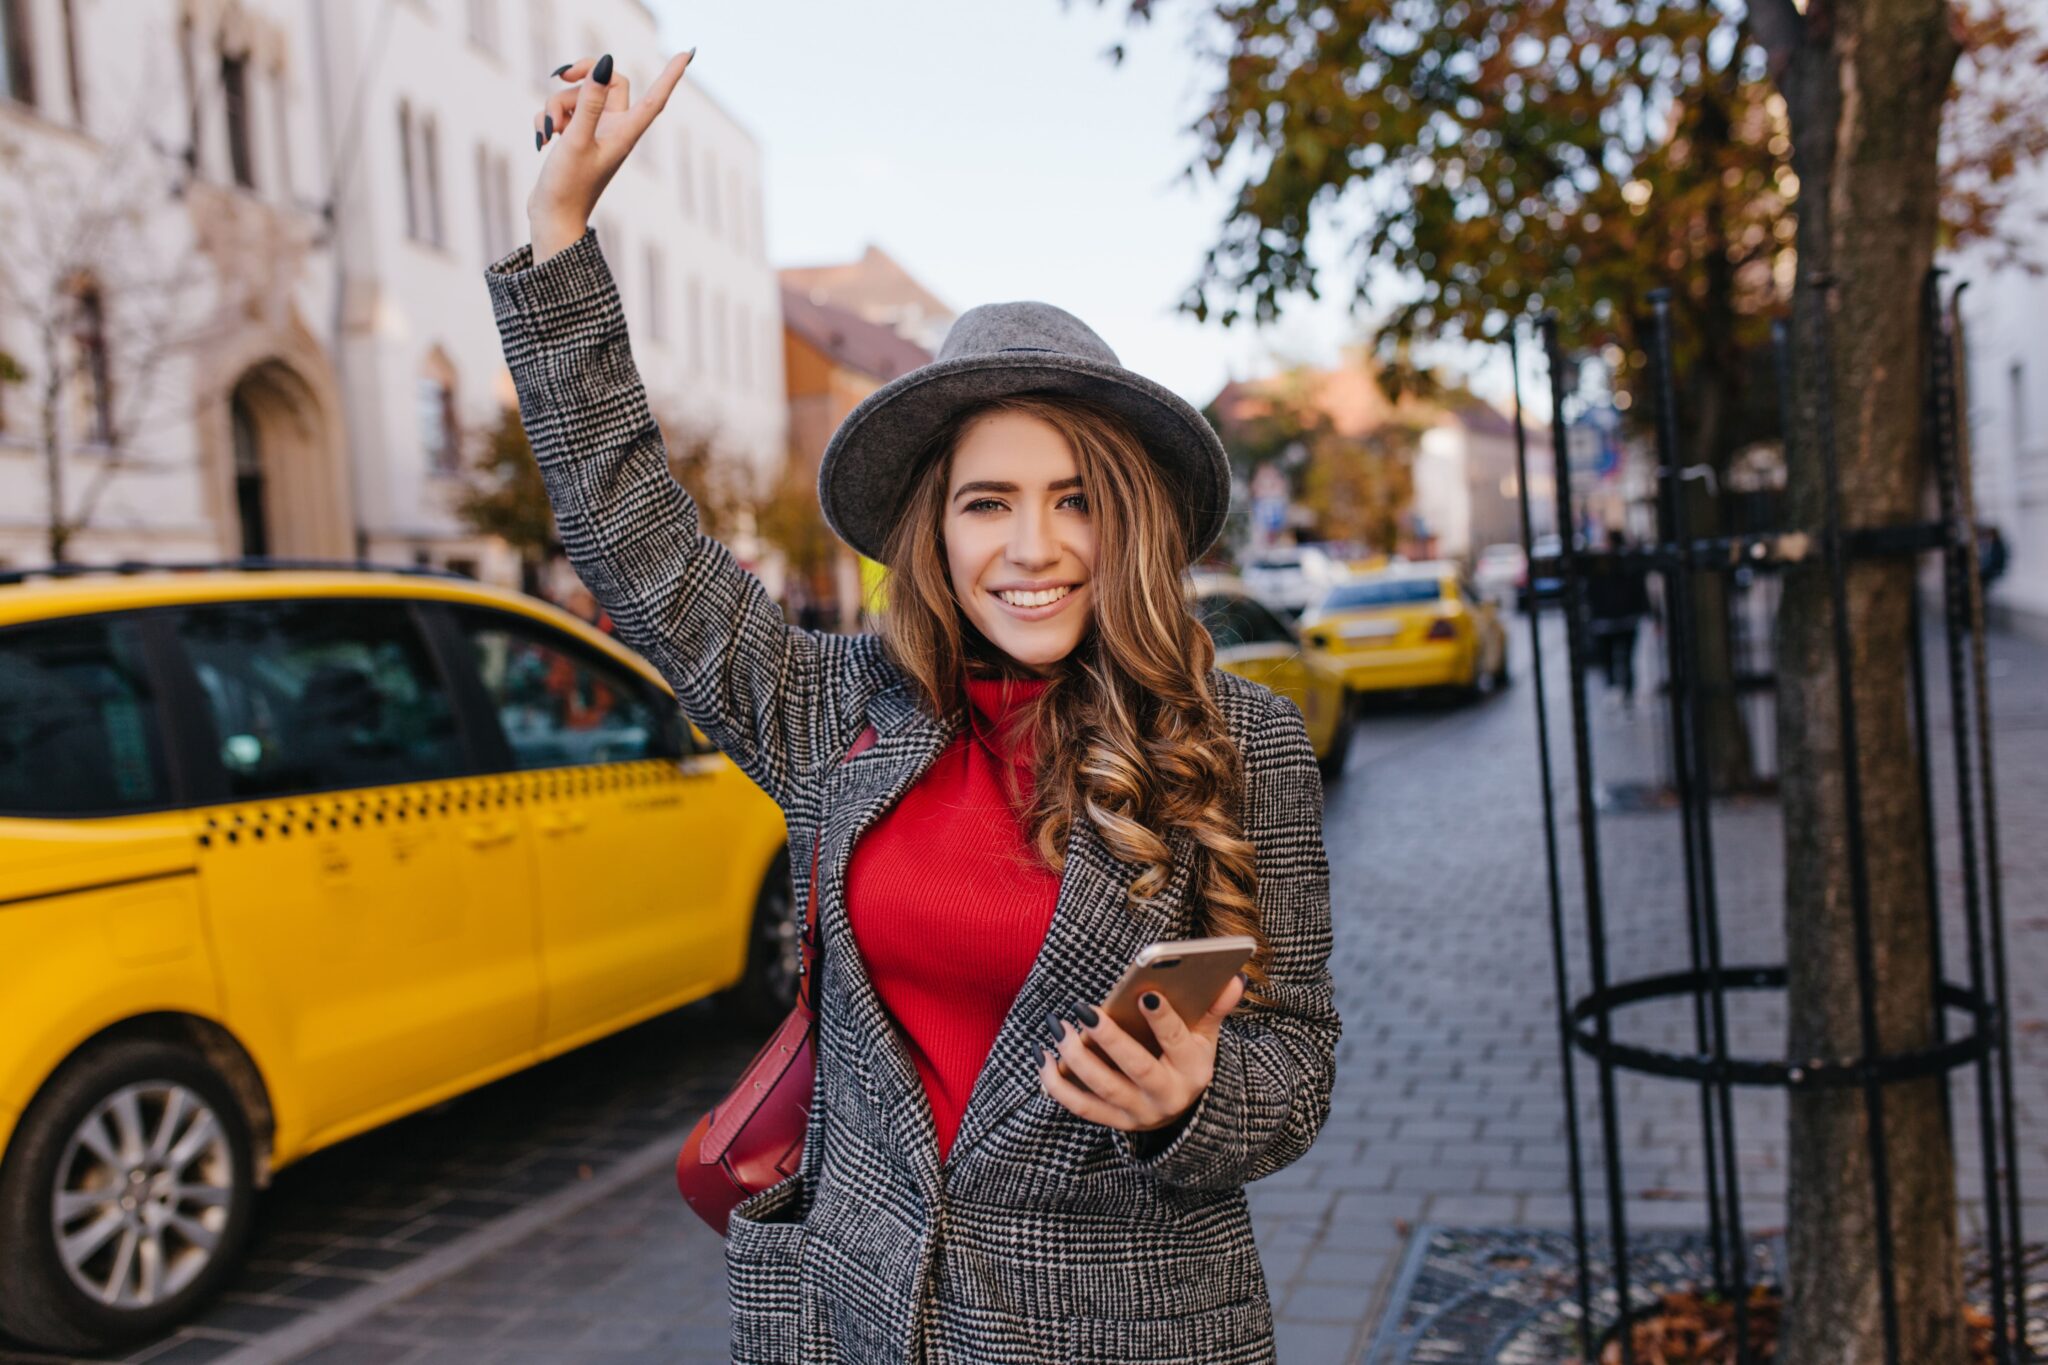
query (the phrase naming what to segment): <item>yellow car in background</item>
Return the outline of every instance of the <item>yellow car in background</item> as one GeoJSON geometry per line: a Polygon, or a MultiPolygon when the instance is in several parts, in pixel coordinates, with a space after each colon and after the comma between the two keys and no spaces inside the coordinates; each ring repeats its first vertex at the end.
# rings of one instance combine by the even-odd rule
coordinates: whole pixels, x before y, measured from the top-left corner
{"type": "Polygon", "coordinates": [[[794,992],[796,951],[785,829],[777,807],[689,725],[652,666],[582,621],[529,597],[428,573],[279,570],[0,575],[0,1331],[67,1354],[159,1332],[192,1311],[231,1271],[269,1173],[317,1150],[716,991],[758,1019],[780,1018],[794,992]]]}
{"type": "Polygon", "coordinates": [[[1304,650],[1294,627],[1247,593],[1240,581],[1228,575],[1202,573],[1191,577],[1191,605],[1216,644],[1216,667],[1259,683],[1292,700],[1301,710],[1325,780],[1333,781],[1342,775],[1349,748],[1352,718],[1343,678],[1312,652],[1304,650]]]}
{"type": "Polygon", "coordinates": [[[1333,585],[1303,616],[1300,633],[1316,654],[1339,673],[1355,694],[1447,688],[1471,697],[1507,685],[1510,680],[1506,636],[1495,605],[1481,598],[1456,564],[1446,562],[1398,564],[1333,585]]]}

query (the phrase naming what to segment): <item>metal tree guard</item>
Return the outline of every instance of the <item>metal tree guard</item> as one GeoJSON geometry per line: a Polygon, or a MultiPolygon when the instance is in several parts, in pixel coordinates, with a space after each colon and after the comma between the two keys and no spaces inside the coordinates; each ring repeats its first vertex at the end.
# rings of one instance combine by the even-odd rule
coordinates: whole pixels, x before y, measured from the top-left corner
{"type": "MultiPolygon", "coordinates": [[[[2004,1365],[2027,1361],[2026,1287],[1981,582],[1957,387],[1959,329],[1930,276],[1925,295],[1924,442],[1936,483],[1939,519],[1894,527],[1844,528],[1833,431],[1826,309],[1821,307],[1815,367],[1820,449],[1787,454],[1822,462],[1824,523],[1810,533],[1756,531],[1706,538],[1692,533],[1682,491],[1669,291],[1653,293],[1649,381],[1656,405],[1658,543],[1630,551],[1590,549],[1574,531],[1565,361],[1554,316],[1538,324],[1549,367],[1553,456],[1561,550],[1555,560],[1531,562],[1561,578],[1583,921],[1590,988],[1573,995],[1541,630],[1543,605],[1532,593],[1528,611],[1570,1178],[1580,1344],[1585,1361],[1597,1358],[1585,1144],[1580,1133],[1576,1053],[1590,1059],[1595,1079],[1614,1328],[1623,1363],[1634,1361],[1629,1322],[1643,1307],[1632,1300],[1618,1072],[1689,1081],[1698,1091],[1711,1287],[1732,1303],[1739,1360],[1752,1360],[1748,1326],[1750,1247],[1743,1228],[1734,1087],[1860,1090],[1866,1110],[1878,1273],[1888,1365],[1924,1365],[1900,1361],[1889,1169],[1883,1113],[1887,1088],[1905,1080],[1939,1080],[1944,1117],[1953,1129],[1952,1072],[1973,1067],[1995,1358],[2004,1365]],[[1780,572],[1818,561],[1829,595],[1846,809],[1846,840],[1860,1041],[1859,1056],[1799,1060],[1737,1056],[1730,1042],[1728,992],[1785,990],[1787,965],[1725,962],[1704,720],[1696,586],[1704,576],[1780,572]],[[1962,894],[1944,898],[1936,864],[1933,741],[1916,593],[1906,668],[1923,811],[1922,850],[1928,880],[1934,1042],[1923,1049],[1887,1051],[1878,1026],[1875,957],[1851,666],[1854,624],[1846,611],[1850,560],[1938,557],[1962,894]],[[1587,690],[1586,584],[1595,575],[1632,570],[1657,574],[1666,605],[1667,726],[1684,868],[1684,922],[1689,969],[1617,980],[1611,968],[1587,690]],[[1690,1000],[1694,1050],[1684,1054],[1617,1039],[1614,1016],[1620,1008],[1660,1000],[1690,1000]],[[1966,981],[1943,975],[1942,922],[1958,914],[1966,948],[1966,981]],[[1967,1025],[1947,1028],[1950,1009],[1967,1025]]],[[[1520,349],[1513,328],[1507,337],[1515,373],[1517,482],[1524,550],[1533,549],[1528,444],[1521,404],[1520,349]]],[[[1783,323],[1775,331],[1780,407],[1790,429],[1791,347],[1783,323]]]]}

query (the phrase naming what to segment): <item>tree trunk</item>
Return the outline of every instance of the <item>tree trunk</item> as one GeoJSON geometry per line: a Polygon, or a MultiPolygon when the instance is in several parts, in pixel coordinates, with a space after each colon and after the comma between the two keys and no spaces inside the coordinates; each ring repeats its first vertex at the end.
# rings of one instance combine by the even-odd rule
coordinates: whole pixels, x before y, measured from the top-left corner
{"type": "MultiPolygon", "coordinates": [[[[1794,312],[1796,387],[1788,490],[1795,524],[1818,529],[1824,521],[1821,309],[1832,346],[1833,417],[1844,528],[1911,521],[1920,509],[1921,288],[1936,245],[1938,131],[1955,52],[1945,0],[1813,0],[1779,81],[1789,106],[1799,178],[1799,285],[1794,312]]],[[[1794,1059],[1856,1057],[1862,1050],[1832,608],[1825,569],[1812,565],[1788,576],[1779,623],[1779,700],[1785,830],[1790,1054],[1794,1059]]],[[[1904,664],[1914,571],[1907,561],[1860,562],[1849,569],[1850,672],[1855,711],[1874,956],[1879,1047],[1888,1053],[1926,1044],[1932,1037],[1927,888],[1919,838],[1920,811],[1904,664]]],[[[1783,1358],[1790,1365],[1858,1365],[1885,1360],[1868,1120],[1861,1090],[1795,1094],[1790,1109],[1788,1319],[1783,1358]]],[[[1882,1089],[1901,1362],[1932,1365],[1964,1359],[1954,1165],[1935,1081],[1882,1089]]]]}

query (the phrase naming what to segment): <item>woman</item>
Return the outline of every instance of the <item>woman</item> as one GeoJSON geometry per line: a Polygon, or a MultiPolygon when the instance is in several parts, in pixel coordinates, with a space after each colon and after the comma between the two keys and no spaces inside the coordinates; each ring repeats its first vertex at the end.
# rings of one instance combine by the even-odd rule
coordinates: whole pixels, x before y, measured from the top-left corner
{"type": "Polygon", "coordinates": [[[962,316],[937,360],[872,394],[839,427],[820,465],[820,502],[836,533],[891,570],[881,633],[838,637],[788,626],[757,581],[699,527],[697,507],[672,478],[630,354],[618,296],[588,221],[599,194],[683,75],[684,53],[636,105],[606,57],[569,64],[535,131],[550,150],[528,204],[533,243],[493,266],[488,280],[523,414],[572,563],[628,641],[664,671],[690,717],[784,809],[793,850],[816,850],[821,949],[817,1090],[799,1174],[741,1204],[726,1241],[734,1359],[745,1361],[1269,1361],[1272,1320],[1242,1187],[1301,1156],[1327,1115],[1338,1026],[1327,965],[1330,924],[1319,776],[1299,711],[1264,688],[1212,669],[1213,645],[1185,605],[1185,566],[1215,540],[1228,498],[1228,468],[1213,432],[1185,402],[1127,370],[1079,320],[1044,304],[997,304],[962,316]],[[1158,1056],[1096,1009],[1133,953],[1149,942],[1239,931],[1261,942],[1251,967],[1193,1022],[1148,999],[1158,1056]]]}

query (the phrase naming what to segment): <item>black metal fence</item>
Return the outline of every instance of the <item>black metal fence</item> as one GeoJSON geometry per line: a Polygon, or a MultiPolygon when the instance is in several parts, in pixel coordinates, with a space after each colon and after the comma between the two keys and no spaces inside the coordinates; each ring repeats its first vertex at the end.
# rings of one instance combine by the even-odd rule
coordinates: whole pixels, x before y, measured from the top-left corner
{"type": "MultiPolygon", "coordinates": [[[[1695,536],[1682,492],[1668,294],[1654,296],[1649,375],[1656,409],[1657,533],[1653,544],[1621,551],[1593,549],[1569,533],[1555,561],[1568,662],[1569,733],[1552,734],[1539,604],[1529,613],[1553,958],[1567,1127],[1582,1355],[1595,1360],[1611,1333],[1624,1363],[1633,1361],[1628,1321],[1647,1301],[1631,1280],[1629,1221],[1623,1167],[1623,1073],[1668,1078],[1696,1089],[1712,1286],[1732,1304],[1740,1359],[1750,1360],[1748,1322],[1752,1243],[1744,1227],[1742,1145],[1756,1136],[1737,1129],[1737,1087],[1858,1090],[1867,1109],[1874,1239],[1888,1363],[1900,1365],[1884,1097],[1895,1083],[1938,1077],[1953,1132],[1955,1074],[1972,1073],[1974,1135],[1981,1165],[1984,1248],[1997,1361],[2028,1361],[2025,1270],[1982,599],[1966,453],[1959,430],[1956,318],[1930,279],[1926,293],[1925,439],[1940,513],[1922,524],[1846,529],[1829,410],[1826,323],[1812,356],[1821,421],[1816,450],[1788,449],[1788,460],[1820,461],[1826,499],[1821,526],[1773,529],[1746,524],[1734,535],[1695,536]],[[1730,1037],[1730,994],[1784,992],[1785,962],[1729,961],[1715,861],[1717,804],[1710,790],[1701,631],[1726,627],[1751,729],[1769,728],[1774,756],[1771,635],[1782,574],[1797,564],[1821,569],[1832,604],[1832,638],[1846,803],[1845,842],[1861,1027],[1860,1055],[1818,1059],[1739,1055],[1730,1037]],[[1923,623],[1917,594],[1906,669],[1917,757],[1932,926],[1933,1045],[1889,1050],[1877,1027],[1875,958],[1851,667],[1854,625],[1846,608],[1848,563],[1877,556],[1939,563],[1940,620],[1923,623]],[[1683,869],[1683,970],[1622,975],[1600,862],[1603,833],[1586,678],[1590,648],[1586,587],[1600,574],[1647,572],[1662,588],[1662,683],[1658,717],[1683,869]],[[1652,1046],[1620,1036],[1617,1012],[1653,1001],[1690,1007],[1691,1049],[1652,1046]],[[1570,879],[1560,844],[1556,750],[1569,754],[1578,876],[1570,879]],[[1710,575],[1729,587],[1730,621],[1701,622],[1698,587],[1710,575]],[[1960,851],[1959,889],[1945,893],[1936,863],[1940,819],[1960,851]],[[1581,1057],[1590,1063],[1598,1142],[1581,1132],[1581,1057]],[[1616,1308],[1604,1325],[1594,1317],[1596,1248],[1616,1308]],[[1951,767],[1947,808],[1938,812],[1930,769],[1941,752],[1951,767]],[[1599,1163],[1605,1210],[1589,1212],[1590,1156],[1599,1163]],[[1962,963],[1945,962],[1944,928],[1963,946],[1962,963]],[[1566,882],[1573,879],[1578,922],[1567,916],[1566,882]],[[1938,641],[1931,668],[1922,633],[1938,641]],[[1935,701],[1947,717],[1938,739],[1935,701]],[[1574,947],[1586,979],[1574,980],[1574,947]]],[[[1574,404],[1556,318],[1539,324],[1549,372],[1559,526],[1575,526],[1566,429],[1574,404]]],[[[1512,334],[1523,544],[1533,544],[1518,340],[1512,334]]],[[[1778,386],[1788,432],[1793,353],[1783,326],[1776,337],[1778,386]]]]}

